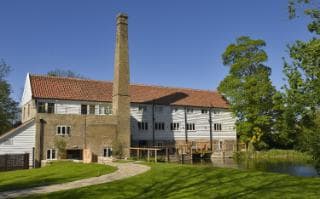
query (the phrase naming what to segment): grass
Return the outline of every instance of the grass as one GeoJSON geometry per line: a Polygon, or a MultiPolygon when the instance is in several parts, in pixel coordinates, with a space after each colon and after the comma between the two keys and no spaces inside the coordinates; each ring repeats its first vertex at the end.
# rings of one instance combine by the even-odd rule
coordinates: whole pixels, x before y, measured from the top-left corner
{"type": "Polygon", "coordinates": [[[73,181],[86,178],[98,176],[105,174],[110,173],[116,170],[116,168],[109,166],[94,164],[89,164],[75,163],[68,161],[64,161],[62,162],[54,162],[50,165],[37,169],[23,170],[4,172],[0,172],[0,192],[5,191],[33,187],[45,185],[56,184],[66,182],[73,181]]]}
{"type": "Polygon", "coordinates": [[[277,161],[275,160],[282,161],[280,160],[286,161],[305,162],[312,162],[312,158],[311,155],[293,150],[287,150],[274,149],[266,151],[246,152],[242,152],[236,153],[237,158],[244,159],[251,159],[273,161],[277,161]]]}
{"type": "Polygon", "coordinates": [[[155,198],[168,198],[172,199],[181,198],[251,198],[319,198],[320,192],[320,178],[307,178],[290,176],[283,174],[278,174],[265,172],[243,171],[234,169],[220,168],[216,168],[205,166],[182,165],[174,164],[159,163],[157,164],[149,164],[153,169],[143,174],[123,180],[113,182],[105,184],[92,186],[83,188],[29,197],[30,198],[51,198],[55,199],[81,198],[110,199],[115,198],[119,199],[124,198],[146,199],[155,198]]]}

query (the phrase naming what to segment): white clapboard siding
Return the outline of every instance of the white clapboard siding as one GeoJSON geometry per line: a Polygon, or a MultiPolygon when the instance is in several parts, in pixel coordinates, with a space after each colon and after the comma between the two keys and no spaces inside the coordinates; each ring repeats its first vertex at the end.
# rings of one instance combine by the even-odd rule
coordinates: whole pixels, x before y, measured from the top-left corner
{"type": "Polygon", "coordinates": [[[26,104],[30,101],[32,100],[32,94],[30,81],[29,72],[26,77],[23,93],[21,100],[20,106],[22,106],[26,104]]]}
{"type": "Polygon", "coordinates": [[[33,164],[33,149],[35,146],[35,135],[36,131],[35,122],[31,121],[32,122],[28,122],[23,126],[13,130],[9,133],[0,138],[0,154],[20,154],[29,153],[29,165],[32,166],[33,164]]]}
{"type": "MultiPolygon", "coordinates": [[[[155,130],[155,140],[185,140],[185,108],[180,106],[165,106],[155,105],[155,122],[165,122],[165,130],[155,130]],[[172,122],[179,123],[180,129],[171,131],[170,126],[172,122]],[[163,107],[159,109],[157,107],[163,107]]],[[[143,112],[138,110],[140,105],[136,104],[131,106],[131,128],[132,136],[133,140],[152,140],[152,105],[142,105],[147,106],[147,110],[143,112]],[[142,122],[148,122],[149,130],[138,130],[137,122],[142,122]]],[[[215,131],[213,130],[212,135],[213,139],[220,140],[224,140],[229,139],[236,140],[235,124],[235,120],[231,112],[227,110],[222,109],[218,109],[212,112],[212,119],[213,123],[221,123],[222,127],[222,131],[215,131]]],[[[209,113],[202,113],[201,108],[190,108],[194,111],[187,113],[187,123],[195,123],[195,131],[187,131],[189,141],[200,139],[210,139],[210,132],[209,113]]]]}
{"type": "MultiPolygon", "coordinates": [[[[156,140],[185,140],[185,107],[181,106],[156,105],[148,104],[141,104],[131,103],[131,136],[134,141],[143,140],[153,140],[153,122],[152,113],[154,110],[154,116],[155,122],[165,123],[165,130],[155,130],[154,136],[156,140]],[[148,123],[148,130],[138,130],[138,122],[144,122],[148,123]],[[180,128],[177,130],[171,130],[170,127],[172,122],[179,123],[180,128]],[[139,106],[146,107],[146,110],[139,110],[139,106]]],[[[187,107],[193,111],[187,113],[187,123],[195,123],[195,130],[187,132],[189,140],[204,139],[210,139],[210,133],[209,112],[208,108],[187,107]],[[202,109],[206,109],[208,113],[202,113],[202,109]]],[[[214,139],[222,140],[223,139],[236,139],[235,124],[235,120],[231,112],[225,109],[213,109],[212,114],[212,123],[219,123],[223,126],[221,131],[216,131],[212,128],[212,135],[214,139]]],[[[55,103],[55,114],[81,114],[81,104],[94,104],[95,106],[96,114],[99,114],[99,103],[78,101],[56,100],[44,100],[42,101],[55,103]]]]}

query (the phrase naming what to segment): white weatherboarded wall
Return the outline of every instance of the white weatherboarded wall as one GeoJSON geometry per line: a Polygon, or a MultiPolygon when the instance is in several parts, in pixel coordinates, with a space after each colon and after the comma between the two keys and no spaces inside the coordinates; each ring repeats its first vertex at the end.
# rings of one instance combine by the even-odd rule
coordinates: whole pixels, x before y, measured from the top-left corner
{"type": "Polygon", "coordinates": [[[29,72],[26,77],[23,93],[20,105],[21,106],[25,105],[27,103],[32,100],[32,94],[30,80],[29,72]]]}
{"type": "MultiPolygon", "coordinates": [[[[155,105],[154,116],[156,122],[161,122],[165,123],[165,130],[155,130],[155,140],[185,140],[185,108],[180,106],[155,105]],[[179,123],[179,130],[171,130],[170,127],[172,122],[179,123]],[[162,107],[159,109],[156,107],[162,107]]],[[[131,104],[131,132],[133,140],[152,140],[152,105],[146,104],[140,104],[140,106],[146,107],[146,110],[142,112],[139,108],[139,104],[131,104]],[[137,122],[148,122],[148,130],[139,130],[137,122]]],[[[188,107],[188,109],[192,109],[192,111],[186,113],[187,117],[186,119],[187,123],[195,124],[195,130],[188,130],[187,132],[189,140],[207,139],[208,141],[210,138],[209,108],[188,107]],[[206,113],[202,113],[202,109],[206,109],[208,111],[206,113]]],[[[212,138],[215,140],[236,140],[235,119],[230,111],[225,109],[214,108],[212,112],[212,122],[213,126],[216,123],[221,124],[222,128],[220,131],[212,129],[212,138]]]]}
{"type": "Polygon", "coordinates": [[[35,146],[35,134],[36,130],[34,121],[31,121],[18,128],[13,130],[9,133],[8,134],[1,137],[0,138],[0,154],[18,154],[29,153],[29,165],[32,166],[33,164],[33,149],[35,146]]]}

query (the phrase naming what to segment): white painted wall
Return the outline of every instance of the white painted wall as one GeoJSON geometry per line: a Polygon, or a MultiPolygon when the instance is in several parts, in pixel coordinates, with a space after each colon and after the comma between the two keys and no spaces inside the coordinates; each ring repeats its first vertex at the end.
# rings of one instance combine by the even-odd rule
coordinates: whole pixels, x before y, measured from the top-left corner
{"type": "Polygon", "coordinates": [[[34,121],[20,128],[15,130],[15,132],[13,132],[0,138],[0,154],[18,154],[29,153],[29,157],[30,157],[29,161],[29,165],[32,166],[33,160],[33,149],[35,146],[35,140],[36,126],[34,121]]]}
{"type": "MultiPolygon", "coordinates": [[[[155,130],[155,140],[185,140],[185,109],[181,106],[177,106],[155,105],[155,122],[165,122],[165,130],[155,130]],[[171,131],[170,126],[171,122],[179,123],[180,127],[179,130],[171,131]]],[[[152,112],[153,106],[149,104],[140,104],[131,103],[131,130],[133,140],[152,140],[152,112]],[[138,130],[138,122],[148,122],[148,130],[138,130]],[[143,106],[148,107],[146,111],[139,110],[139,106],[143,106]]],[[[236,140],[235,122],[235,118],[233,117],[231,112],[226,109],[214,108],[216,109],[212,109],[212,116],[213,128],[215,123],[219,123],[222,124],[222,131],[214,131],[214,127],[212,132],[213,139],[220,140],[236,140]]],[[[210,139],[209,109],[205,114],[201,113],[202,108],[196,107],[188,107],[194,111],[192,113],[187,112],[187,123],[194,123],[196,129],[193,131],[188,131],[188,140],[205,139],[210,139]]],[[[39,100],[37,101],[51,102],[55,103],[55,114],[81,114],[81,104],[95,104],[95,114],[99,115],[99,103],[78,101],[58,100],[39,100]]]]}
{"type": "MultiPolygon", "coordinates": [[[[178,106],[162,106],[162,111],[157,113],[157,108],[155,108],[155,122],[165,122],[165,130],[155,130],[155,140],[185,140],[185,112],[184,107],[178,106]],[[180,127],[179,130],[171,131],[170,126],[171,122],[179,123],[180,127]]],[[[132,136],[133,140],[152,140],[152,105],[142,105],[147,107],[147,111],[143,112],[139,111],[139,104],[132,104],[131,107],[131,122],[132,136]],[[142,122],[140,121],[148,122],[149,130],[139,130],[138,127],[137,122],[142,122]]],[[[222,131],[212,131],[212,135],[213,139],[218,140],[236,140],[235,119],[230,111],[223,109],[213,109],[212,114],[212,123],[222,123],[222,131]]],[[[190,107],[194,111],[191,113],[187,113],[187,123],[195,123],[195,131],[188,131],[188,140],[205,139],[210,139],[210,135],[209,112],[202,115],[201,108],[195,108],[190,107]]]]}
{"type": "Polygon", "coordinates": [[[89,105],[94,105],[95,107],[95,115],[99,115],[99,108],[100,104],[102,106],[109,105],[111,104],[106,102],[104,103],[96,102],[80,101],[62,100],[52,100],[42,99],[38,99],[37,102],[54,103],[55,105],[55,114],[77,114],[77,115],[81,114],[81,106],[82,104],[86,104],[88,105],[87,110],[89,115],[89,105]]]}
{"type": "Polygon", "coordinates": [[[30,79],[29,73],[28,72],[25,80],[25,81],[23,93],[21,100],[20,106],[22,106],[26,104],[32,100],[32,93],[30,79]]]}

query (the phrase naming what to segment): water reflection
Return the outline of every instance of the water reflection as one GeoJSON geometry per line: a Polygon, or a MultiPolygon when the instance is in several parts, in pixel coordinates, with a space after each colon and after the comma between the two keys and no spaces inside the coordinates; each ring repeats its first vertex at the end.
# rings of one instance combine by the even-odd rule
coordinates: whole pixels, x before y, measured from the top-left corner
{"type": "Polygon", "coordinates": [[[287,174],[295,176],[312,177],[320,177],[319,173],[314,165],[306,163],[301,162],[285,161],[258,161],[253,159],[249,159],[244,161],[237,161],[231,158],[216,158],[212,159],[202,159],[194,160],[193,163],[194,164],[211,165],[215,167],[233,168],[245,170],[263,171],[281,173],[287,174]]]}

